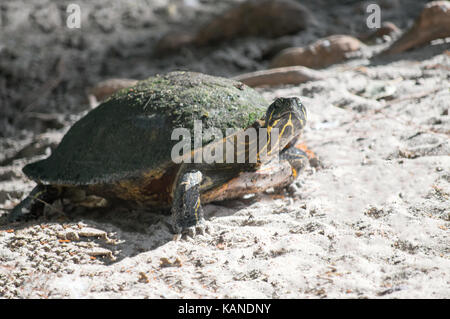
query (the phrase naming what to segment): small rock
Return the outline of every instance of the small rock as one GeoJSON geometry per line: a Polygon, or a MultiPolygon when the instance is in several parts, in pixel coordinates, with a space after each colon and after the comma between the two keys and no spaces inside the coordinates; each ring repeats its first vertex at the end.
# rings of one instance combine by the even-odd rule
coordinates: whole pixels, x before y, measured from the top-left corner
{"type": "Polygon", "coordinates": [[[59,233],[58,232],[57,237],[63,240],[78,241],[81,239],[76,231],[67,231],[65,232],[59,233]]]}
{"type": "Polygon", "coordinates": [[[170,261],[168,258],[164,257],[163,257],[161,258],[160,259],[160,268],[171,267],[181,267],[182,265],[182,264],[181,260],[177,257],[174,261],[170,261]]]}
{"type": "Polygon", "coordinates": [[[103,239],[106,241],[110,241],[110,239],[108,237],[106,232],[104,231],[89,227],[84,227],[78,231],[78,235],[84,237],[95,237],[103,239]]]}
{"type": "Polygon", "coordinates": [[[323,168],[324,168],[324,164],[316,157],[313,157],[309,159],[309,165],[314,168],[316,169],[323,168]]]}
{"type": "Polygon", "coordinates": [[[307,47],[299,47],[289,48],[282,51],[272,60],[271,68],[285,67],[286,66],[300,65],[315,69],[324,68],[330,65],[341,62],[349,58],[350,56],[359,54],[364,45],[357,39],[353,37],[345,35],[334,35],[326,38],[320,39],[307,47]]]}
{"type": "Polygon", "coordinates": [[[386,212],[383,208],[373,207],[375,206],[371,206],[364,212],[364,216],[365,215],[372,218],[377,219],[381,217],[383,217],[389,214],[389,212],[386,212]]]}
{"type": "Polygon", "coordinates": [[[113,261],[117,258],[115,258],[110,250],[98,247],[95,247],[87,252],[88,255],[92,257],[102,256],[106,256],[107,257],[111,260],[113,261]]]}
{"type": "Polygon", "coordinates": [[[149,283],[150,281],[147,275],[148,274],[146,274],[143,272],[139,272],[139,277],[138,281],[142,283],[149,283]]]}

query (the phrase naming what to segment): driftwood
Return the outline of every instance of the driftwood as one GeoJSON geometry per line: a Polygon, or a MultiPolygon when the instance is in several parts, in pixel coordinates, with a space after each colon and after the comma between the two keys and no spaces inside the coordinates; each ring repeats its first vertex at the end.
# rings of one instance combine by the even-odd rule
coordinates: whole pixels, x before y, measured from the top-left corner
{"type": "Polygon", "coordinates": [[[446,1],[434,1],[427,4],[422,12],[410,30],[405,33],[386,50],[382,54],[393,54],[402,52],[410,49],[428,44],[431,41],[436,39],[450,37],[450,2],[446,1]]]}
{"type": "Polygon", "coordinates": [[[301,65],[311,68],[324,68],[330,65],[341,62],[347,59],[350,55],[358,53],[364,45],[357,39],[353,37],[345,35],[334,35],[326,38],[320,39],[307,47],[299,47],[289,48],[282,51],[272,60],[271,67],[273,68],[297,65],[301,65]]]}
{"type": "Polygon", "coordinates": [[[294,66],[292,67],[284,67],[265,70],[248,73],[237,76],[233,78],[251,87],[268,86],[274,86],[292,84],[298,84],[310,81],[319,80],[324,78],[324,73],[320,71],[310,69],[306,67],[298,66],[294,66]]]}

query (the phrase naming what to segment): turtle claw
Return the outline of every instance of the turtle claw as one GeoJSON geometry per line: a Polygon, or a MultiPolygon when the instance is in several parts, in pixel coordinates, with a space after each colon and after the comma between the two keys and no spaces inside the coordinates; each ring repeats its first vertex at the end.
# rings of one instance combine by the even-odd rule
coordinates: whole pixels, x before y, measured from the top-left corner
{"type": "Polygon", "coordinates": [[[188,227],[188,228],[184,230],[183,235],[186,235],[184,236],[189,237],[194,238],[199,232],[197,230],[197,226],[191,226],[193,227],[188,227]]]}
{"type": "Polygon", "coordinates": [[[182,234],[181,234],[183,238],[194,238],[199,235],[203,236],[211,234],[212,230],[212,227],[207,223],[203,220],[197,224],[197,225],[185,228],[182,232],[182,234]]]}

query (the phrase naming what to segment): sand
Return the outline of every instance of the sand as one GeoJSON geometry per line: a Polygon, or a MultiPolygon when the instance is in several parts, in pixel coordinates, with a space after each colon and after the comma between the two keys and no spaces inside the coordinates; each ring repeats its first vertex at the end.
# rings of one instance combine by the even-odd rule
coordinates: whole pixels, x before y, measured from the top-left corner
{"type": "MultiPolygon", "coordinates": [[[[269,100],[282,96],[300,96],[308,111],[308,123],[303,136],[304,141],[320,160],[320,166],[306,168],[292,185],[281,193],[268,192],[247,198],[211,204],[204,207],[211,233],[175,241],[168,225],[170,217],[157,212],[133,211],[115,208],[104,211],[76,210],[64,218],[57,217],[13,225],[3,225],[0,229],[0,297],[7,298],[450,298],[450,284],[450,160],[449,79],[450,59],[448,42],[437,44],[392,57],[368,59],[379,47],[371,47],[368,56],[325,68],[326,79],[293,86],[257,89],[269,100]]],[[[0,170],[0,206],[9,209],[35,185],[20,170],[23,164],[47,156],[72,123],[84,113],[67,113],[61,128],[42,128],[11,126],[0,140],[3,149],[0,170]]],[[[133,77],[136,73],[121,70],[117,76],[133,77]]],[[[71,90],[70,101],[77,101],[76,94],[71,90]]],[[[413,18],[408,16],[400,20],[405,24],[413,18]]],[[[392,16],[402,8],[392,8],[392,16]]],[[[228,76],[237,75],[234,69],[228,76]]]]}

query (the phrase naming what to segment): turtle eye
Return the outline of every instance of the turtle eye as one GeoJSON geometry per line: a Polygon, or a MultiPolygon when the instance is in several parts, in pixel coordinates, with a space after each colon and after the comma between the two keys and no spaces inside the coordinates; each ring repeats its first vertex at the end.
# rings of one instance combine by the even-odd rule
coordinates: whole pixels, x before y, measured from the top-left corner
{"type": "Polygon", "coordinates": [[[283,98],[278,98],[275,102],[276,106],[278,107],[282,107],[285,103],[285,99],[283,98]]]}
{"type": "Polygon", "coordinates": [[[306,120],[307,116],[306,108],[305,108],[303,104],[298,97],[294,97],[292,98],[291,99],[291,107],[294,113],[298,114],[298,115],[301,119],[306,120]]]}

